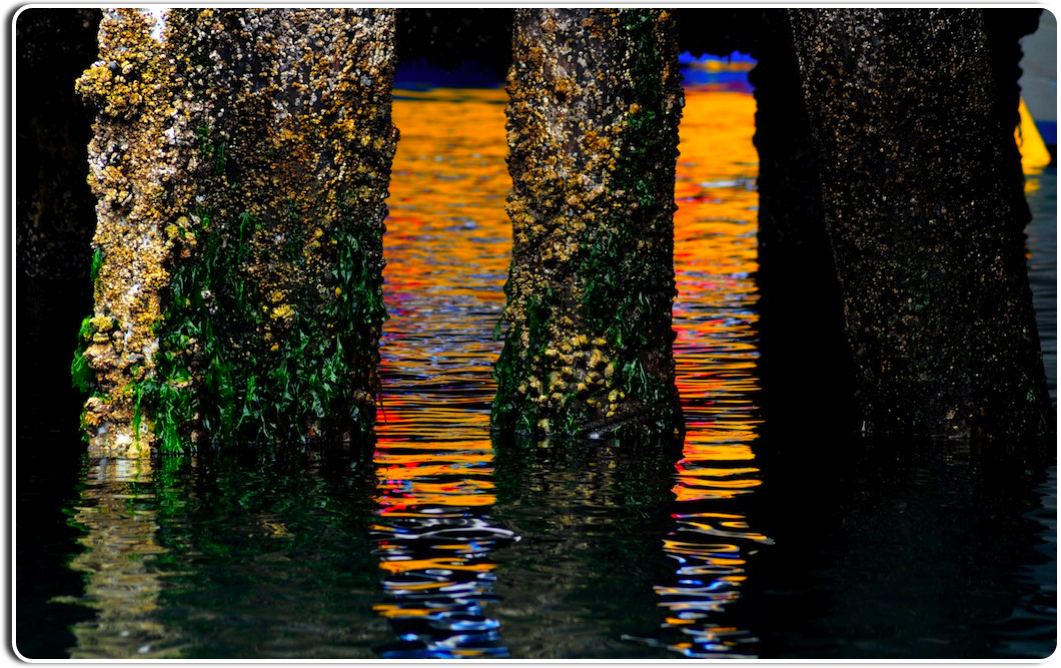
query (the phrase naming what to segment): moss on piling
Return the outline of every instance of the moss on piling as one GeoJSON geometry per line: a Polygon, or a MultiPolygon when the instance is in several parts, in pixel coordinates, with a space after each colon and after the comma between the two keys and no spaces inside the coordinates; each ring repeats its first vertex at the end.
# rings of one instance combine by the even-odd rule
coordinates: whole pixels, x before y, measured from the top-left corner
{"type": "Polygon", "coordinates": [[[133,431],[134,385],[152,373],[157,342],[154,330],[161,316],[160,292],[169,279],[164,265],[170,247],[159,231],[179,204],[172,187],[177,155],[167,137],[172,135],[176,122],[172,85],[172,63],[164,56],[160,43],[152,37],[153,18],[138,9],[118,9],[105,12],[99,31],[99,60],[77,80],[76,90],[98,110],[89,151],[89,184],[98,201],[91,270],[94,289],[94,314],[89,318],[91,333],[83,325],[71,371],[76,387],[97,392],[86,401],[82,422],[97,454],[144,454],[152,442],[148,430],[133,431]]]}
{"type": "Polygon", "coordinates": [[[194,443],[277,442],[348,438],[371,428],[377,387],[378,342],[385,313],[382,297],[382,243],[387,185],[397,135],[390,119],[394,19],[392,10],[240,10],[184,9],[167,11],[163,43],[174,104],[170,138],[176,158],[171,196],[175,206],[152,227],[168,251],[163,263],[167,281],[159,288],[160,315],[151,322],[158,353],[129,380],[130,422],[157,436],[162,452],[182,452],[194,443]]]}
{"type": "Polygon", "coordinates": [[[678,124],[682,102],[673,23],[667,10],[522,10],[516,16],[514,64],[509,76],[509,165],[514,187],[508,206],[514,237],[513,261],[506,287],[504,349],[494,369],[499,388],[493,409],[494,428],[532,434],[575,434],[619,428],[669,432],[680,424],[672,356],[671,308],[675,293],[673,269],[673,196],[678,124]]]}

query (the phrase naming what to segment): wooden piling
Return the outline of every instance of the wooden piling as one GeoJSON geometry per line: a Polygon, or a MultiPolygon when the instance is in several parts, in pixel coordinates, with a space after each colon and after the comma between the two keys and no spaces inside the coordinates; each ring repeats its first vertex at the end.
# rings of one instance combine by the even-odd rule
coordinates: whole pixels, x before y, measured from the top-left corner
{"type": "Polygon", "coordinates": [[[498,392],[494,403],[493,424],[499,430],[543,434],[585,434],[626,425],[668,433],[680,423],[672,353],[671,309],[675,290],[673,267],[674,179],[682,98],[673,18],[667,10],[563,9],[532,9],[516,11],[513,65],[508,78],[508,117],[509,169],[514,183],[507,209],[513,225],[513,258],[506,287],[505,346],[497,365],[498,392]]]}
{"type": "Polygon", "coordinates": [[[846,9],[789,11],[805,102],[821,173],[822,211],[840,286],[846,337],[854,364],[862,430],[866,433],[908,433],[954,437],[984,436],[1019,437],[1047,431],[1049,404],[1027,274],[1023,230],[1030,217],[1023,197],[1020,159],[1013,138],[1017,99],[1013,94],[1017,67],[1001,60],[1014,49],[995,44],[983,10],[846,9]]]}
{"type": "MultiPolygon", "coordinates": [[[[96,147],[130,146],[145,156],[122,174],[126,188],[103,183],[96,189],[103,208],[112,187],[141,217],[100,218],[101,231],[120,226],[151,242],[138,246],[121,237],[103,245],[96,316],[140,324],[142,360],[123,362],[96,354],[88,357],[97,384],[121,411],[107,416],[108,429],[132,430],[140,451],[156,435],[163,451],[179,451],[192,442],[278,441],[343,438],[368,431],[374,416],[379,335],[385,314],[382,299],[382,241],[390,167],[397,135],[390,119],[390,93],[394,67],[394,14],[393,10],[181,9],[165,11],[162,26],[136,10],[120,10],[107,20],[136,28],[101,40],[101,60],[81,80],[101,103],[101,118],[119,120],[97,129],[96,147]],[[111,61],[136,55],[157,86],[135,71],[129,92],[115,88],[111,61]],[[145,301],[117,311],[115,297],[127,283],[139,283],[145,301]]],[[[89,399],[86,422],[94,441],[101,440],[96,403],[89,399]]]]}

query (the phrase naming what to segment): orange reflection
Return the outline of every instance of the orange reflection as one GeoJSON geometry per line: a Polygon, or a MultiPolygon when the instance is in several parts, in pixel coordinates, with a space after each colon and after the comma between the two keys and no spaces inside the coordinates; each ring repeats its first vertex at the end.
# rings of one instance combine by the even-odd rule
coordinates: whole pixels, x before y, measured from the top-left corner
{"type": "MultiPolygon", "coordinates": [[[[681,502],[718,497],[718,492],[757,486],[759,481],[749,477],[734,480],[735,469],[721,464],[755,459],[749,443],[756,438],[756,420],[750,394],[758,388],[755,369],[758,354],[752,328],[757,319],[755,308],[757,297],[753,274],[757,268],[757,195],[755,180],[758,157],[753,145],[755,101],[750,94],[734,92],[687,90],[680,136],[680,154],[675,194],[679,207],[675,217],[675,269],[679,296],[675,305],[675,349],[677,380],[687,420],[687,433],[683,460],[677,464],[678,478],[675,492],[681,502]]],[[[746,465],[739,468],[741,476],[751,476],[759,471],[746,465]]]]}
{"type": "Polygon", "coordinates": [[[402,572],[429,569],[442,569],[483,572],[491,570],[496,566],[488,563],[468,564],[458,559],[450,558],[438,558],[434,559],[427,559],[385,562],[381,565],[381,569],[391,572],[402,572]]]}
{"type": "MultiPolygon", "coordinates": [[[[374,528],[388,600],[375,607],[399,629],[417,629],[428,617],[436,635],[400,632],[447,656],[501,655],[495,624],[478,604],[492,592],[490,552],[498,541],[514,538],[485,514],[494,502],[493,451],[488,436],[491,367],[500,347],[488,337],[503,304],[511,234],[504,207],[510,184],[505,164],[504,91],[450,90],[396,95],[393,118],[403,134],[394,163],[387,240],[386,299],[391,318],[382,344],[384,391],[376,454],[378,525],[374,528]],[[480,635],[462,633],[458,646],[443,632],[449,614],[472,620],[480,635]]],[[[688,423],[684,457],[675,465],[677,510],[663,549],[679,563],[675,582],[656,587],[666,626],[682,629],[682,641],[665,645],[688,656],[739,654],[748,633],[722,623],[719,613],[740,597],[748,545],[770,540],[749,528],[745,517],[703,504],[728,504],[760,485],[752,444],[759,422],[750,396],[757,390],[755,325],[756,215],[756,155],[752,143],[754,100],[746,93],[687,91],[676,186],[675,263],[679,296],[674,307],[677,381],[688,423]]]]}
{"type": "Polygon", "coordinates": [[[454,89],[428,92],[399,91],[394,98],[393,117],[402,137],[394,160],[387,237],[386,299],[391,318],[383,344],[384,411],[378,427],[376,462],[380,483],[377,501],[383,507],[406,507],[412,503],[446,506],[482,506],[494,503],[493,484],[477,476],[491,476],[493,453],[486,429],[490,415],[480,407],[491,398],[490,363],[495,354],[493,342],[474,336],[437,351],[438,342],[453,338],[447,331],[457,318],[431,316],[427,309],[500,308],[505,298],[501,289],[509,260],[509,231],[503,205],[511,184],[505,167],[504,92],[500,90],[454,89]],[[459,386],[476,387],[476,397],[432,385],[459,386]],[[388,392],[387,378],[401,379],[401,393],[388,392]],[[419,377],[411,378],[401,369],[416,369],[419,377]]]}
{"type": "Polygon", "coordinates": [[[381,346],[383,391],[375,454],[377,523],[373,528],[386,600],[373,608],[394,626],[400,641],[381,654],[387,658],[504,656],[497,627],[483,603],[493,598],[492,549],[515,538],[486,514],[495,502],[493,452],[489,436],[489,404],[493,395],[492,364],[500,349],[489,337],[503,305],[511,235],[504,207],[510,184],[505,162],[504,91],[451,89],[428,92],[396,91],[392,116],[402,135],[393,164],[386,239],[385,299],[390,316],[381,346]]]}
{"type": "Polygon", "coordinates": [[[661,638],[644,640],[688,657],[749,656],[754,639],[747,630],[723,625],[725,610],[739,599],[750,547],[771,542],[765,535],[751,530],[744,515],[731,511],[736,499],[760,486],[752,443],[757,437],[758,420],[751,395],[759,388],[755,371],[758,354],[755,336],[757,289],[753,277],[757,267],[757,156],[753,143],[755,99],[747,93],[687,89],[680,135],[680,153],[675,191],[678,208],[675,218],[675,271],[679,294],[674,309],[676,373],[687,429],[682,459],[675,465],[677,509],[662,548],[678,565],[672,582],[654,588],[665,613],[661,638]]]}

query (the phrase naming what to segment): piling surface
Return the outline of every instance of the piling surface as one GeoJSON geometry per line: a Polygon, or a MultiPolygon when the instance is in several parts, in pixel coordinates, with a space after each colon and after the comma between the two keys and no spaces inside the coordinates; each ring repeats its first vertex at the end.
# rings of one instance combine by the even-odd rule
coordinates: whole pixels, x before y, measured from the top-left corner
{"type": "MultiPolygon", "coordinates": [[[[397,134],[390,120],[390,92],[394,67],[394,14],[392,10],[182,9],[166,11],[162,27],[132,9],[116,14],[139,32],[110,37],[128,60],[131,46],[143,44],[146,72],[158,71],[158,86],[139,93],[149,113],[128,114],[112,132],[116,142],[143,148],[142,173],[129,174],[131,204],[148,210],[132,227],[151,240],[150,269],[136,246],[116,241],[111,245],[132,257],[115,260],[104,251],[99,285],[111,292],[120,286],[106,271],[122,271],[151,295],[150,309],[134,304],[128,318],[139,317],[155,339],[141,346],[153,350],[137,373],[99,356],[91,364],[98,377],[111,375],[131,408],[113,417],[140,425],[140,444],[157,434],[163,451],[177,451],[194,442],[279,441],[348,437],[368,431],[373,418],[380,329],[385,315],[382,299],[382,245],[388,180],[397,134]],[[148,197],[159,186],[164,205],[148,197]],[[160,151],[173,160],[157,159],[160,151]]],[[[101,60],[82,80],[94,83],[103,116],[127,103],[128,93],[114,87],[101,46],[101,60]]],[[[113,310],[105,294],[96,304],[113,310]]]]}
{"type": "Polygon", "coordinates": [[[1016,99],[1012,92],[1015,66],[1001,67],[994,55],[1013,52],[993,43],[983,10],[858,10],[789,10],[804,97],[821,176],[822,211],[840,286],[845,333],[854,364],[862,429],[868,433],[908,432],[942,436],[1022,436],[1046,430],[1049,405],[1027,275],[1023,229],[1030,218],[1023,196],[1020,160],[1013,138],[1016,99]]]}
{"type": "Polygon", "coordinates": [[[94,312],[81,326],[79,347],[72,366],[74,381],[90,392],[82,419],[93,449],[100,454],[146,455],[152,442],[152,432],[140,416],[134,385],[152,376],[158,350],[157,327],[161,318],[161,293],[170,280],[166,265],[170,245],[161,232],[183,206],[176,198],[174,180],[180,159],[174,133],[178,120],[172,86],[173,66],[163,53],[161,43],[152,36],[153,19],[141,10],[122,9],[106,11],[99,25],[99,60],[76,82],[77,90],[98,109],[89,150],[89,184],[97,199],[97,223],[93,241],[92,278],[94,285],[94,312]]]}
{"type": "Polygon", "coordinates": [[[508,79],[508,163],[514,186],[507,209],[513,225],[513,258],[506,287],[505,344],[495,372],[499,385],[492,418],[495,429],[544,434],[578,434],[629,424],[669,432],[679,420],[672,351],[671,307],[674,295],[673,250],[674,177],[682,96],[673,19],[667,10],[536,9],[516,11],[513,64],[508,79]]]}

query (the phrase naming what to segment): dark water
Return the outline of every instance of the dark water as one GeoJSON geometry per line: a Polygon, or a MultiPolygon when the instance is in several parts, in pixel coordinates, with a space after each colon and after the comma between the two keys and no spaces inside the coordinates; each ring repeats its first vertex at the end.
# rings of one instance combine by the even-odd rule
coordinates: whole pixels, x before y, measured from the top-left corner
{"type": "MultiPolygon", "coordinates": [[[[546,443],[518,448],[489,438],[490,365],[500,349],[490,336],[500,311],[510,242],[502,91],[403,92],[394,109],[402,137],[394,169],[387,243],[386,299],[390,313],[383,342],[384,407],[372,454],[330,448],[269,458],[203,455],[192,462],[89,461],[77,458],[76,401],[20,403],[16,530],[16,646],[28,657],[235,658],[509,657],[524,658],[841,657],[922,658],[1041,657],[1053,651],[1056,634],[1056,467],[1052,450],[1039,458],[1026,447],[975,448],[923,443],[828,443],[822,431],[772,434],[758,409],[755,152],[751,144],[754,104],[748,93],[700,88],[687,94],[678,174],[675,261],[680,296],[675,306],[676,354],[687,427],[684,443],[546,443]]],[[[1038,175],[1029,197],[1036,218],[1030,229],[1031,275],[1051,388],[1056,387],[1056,170],[1038,175]]]]}
{"type": "Polygon", "coordinates": [[[1042,173],[1028,176],[1026,192],[1033,219],[1027,230],[1028,246],[1030,251],[1029,274],[1043,351],[1043,358],[1052,399],[1056,402],[1057,372],[1057,323],[1056,319],[1057,299],[1057,220],[1057,175],[1056,166],[1052,166],[1042,173]]]}

